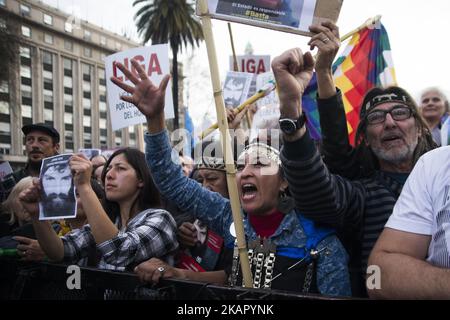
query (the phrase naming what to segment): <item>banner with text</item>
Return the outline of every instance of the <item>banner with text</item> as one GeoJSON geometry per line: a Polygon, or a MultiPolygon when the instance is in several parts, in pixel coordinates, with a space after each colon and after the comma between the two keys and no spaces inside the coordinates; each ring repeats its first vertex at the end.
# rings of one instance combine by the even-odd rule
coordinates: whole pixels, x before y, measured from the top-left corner
{"type": "Polygon", "coordinates": [[[208,8],[209,12],[213,18],[253,25],[268,28],[291,32],[301,32],[305,33],[309,32],[309,27],[313,22],[316,5],[316,0],[208,0],[208,8]]]}
{"type": "MultiPolygon", "coordinates": [[[[159,85],[164,75],[170,74],[168,47],[167,43],[158,45],[135,48],[108,56],[105,60],[109,109],[111,117],[112,129],[113,131],[138,124],[146,123],[146,118],[134,105],[120,99],[120,96],[129,94],[111,82],[110,77],[113,76],[117,77],[130,86],[135,86],[119,69],[114,66],[114,62],[120,62],[123,64],[139,77],[136,70],[131,64],[132,59],[137,60],[145,70],[149,78],[155,85],[159,85]]],[[[174,111],[171,86],[171,80],[166,88],[165,103],[165,118],[170,119],[174,117],[174,111]]]]}
{"type": "MultiPolygon", "coordinates": [[[[270,70],[271,66],[270,65],[270,55],[240,55],[236,57],[238,65],[238,71],[248,73],[252,73],[256,75],[258,74],[265,73],[270,70]]],[[[256,77],[253,77],[248,94],[248,98],[252,96],[256,93],[256,77]]],[[[234,71],[234,60],[233,56],[230,56],[230,70],[234,71]]]]}

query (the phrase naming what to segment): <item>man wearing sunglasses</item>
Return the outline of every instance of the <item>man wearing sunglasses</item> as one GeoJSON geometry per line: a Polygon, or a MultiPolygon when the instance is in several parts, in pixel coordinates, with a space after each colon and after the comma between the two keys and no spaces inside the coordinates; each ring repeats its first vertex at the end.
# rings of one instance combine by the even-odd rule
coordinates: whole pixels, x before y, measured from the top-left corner
{"type": "Polygon", "coordinates": [[[422,118],[418,115],[416,103],[406,91],[399,87],[375,88],[366,93],[360,111],[360,121],[356,134],[356,146],[354,150],[348,143],[345,115],[341,92],[335,88],[332,75],[331,65],[339,46],[339,35],[337,27],[333,23],[325,22],[310,29],[316,34],[311,38],[310,45],[319,49],[315,63],[310,53],[303,54],[300,49],[289,50],[273,60],[272,67],[279,90],[280,106],[280,126],[283,130],[285,143],[281,155],[284,172],[289,185],[289,189],[300,211],[307,217],[317,223],[335,227],[350,256],[350,268],[353,295],[366,296],[365,279],[369,254],[389,217],[405,182],[415,163],[422,154],[434,148],[431,135],[422,118]],[[337,141],[342,152],[351,151],[357,159],[356,175],[351,179],[330,173],[308,132],[303,120],[301,97],[311,78],[314,66],[317,75],[318,89],[318,100],[324,145],[340,136],[341,141],[337,141]],[[295,124],[294,130],[285,130],[283,124],[287,123],[286,118],[295,124]],[[328,127],[335,125],[342,131],[337,133],[328,127]]]}

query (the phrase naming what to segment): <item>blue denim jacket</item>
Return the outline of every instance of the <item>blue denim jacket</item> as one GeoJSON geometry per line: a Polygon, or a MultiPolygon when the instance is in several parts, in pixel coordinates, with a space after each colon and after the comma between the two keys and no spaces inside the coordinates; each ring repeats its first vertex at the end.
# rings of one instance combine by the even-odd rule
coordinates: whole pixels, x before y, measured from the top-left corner
{"type": "MultiPolygon", "coordinates": [[[[213,230],[223,237],[226,247],[232,247],[235,239],[230,231],[233,220],[230,201],[218,193],[207,190],[195,181],[184,176],[178,162],[178,152],[172,151],[166,130],[156,134],[145,133],[146,151],[146,159],[156,184],[162,194],[167,200],[175,202],[177,206],[190,213],[204,222],[213,230]]],[[[328,236],[319,243],[316,249],[320,250],[326,247],[325,253],[320,255],[317,268],[317,285],[320,292],[325,295],[351,296],[351,291],[347,263],[347,254],[344,248],[336,236],[333,234],[328,236]]],[[[305,249],[307,238],[295,211],[286,215],[277,230],[269,239],[278,247],[285,247],[305,249]]],[[[257,239],[257,235],[245,216],[243,217],[245,233],[248,241],[257,239]]]]}

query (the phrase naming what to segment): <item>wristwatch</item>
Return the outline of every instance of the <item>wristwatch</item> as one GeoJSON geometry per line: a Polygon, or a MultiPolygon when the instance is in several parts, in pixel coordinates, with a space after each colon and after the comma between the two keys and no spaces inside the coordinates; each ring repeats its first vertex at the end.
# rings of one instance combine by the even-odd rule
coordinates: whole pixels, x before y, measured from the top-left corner
{"type": "Polygon", "coordinates": [[[306,118],[305,113],[302,112],[300,116],[297,120],[293,120],[288,118],[280,118],[279,121],[280,128],[283,133],[287,135],[291,135],[295,133],[296,131],[304,126],[306,122],[306,118]]]}

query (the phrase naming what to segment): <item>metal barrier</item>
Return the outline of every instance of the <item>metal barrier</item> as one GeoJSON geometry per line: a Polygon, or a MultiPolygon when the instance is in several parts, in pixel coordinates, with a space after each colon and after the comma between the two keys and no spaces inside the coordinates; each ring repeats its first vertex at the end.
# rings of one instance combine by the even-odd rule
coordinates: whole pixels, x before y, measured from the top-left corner
{"type": "Polygon", "coordinates": [[[7,258],[0,258],[0,300],[17,300],[21,299],[30,300],[117,300],[242,300],[336,300],[333,298],[316,295],[304,295],[276,290],[250,289],[239,287],[232,287],[220,286],[185,280],[163,279],[156,285],[143,285],[135,274],[131,273],[80,267],[80,289],[68,289],[67,281],[71,274],[67,273],[67,265],[43,262],[39,263],[25,262],[20,260],[7,258]]]}

